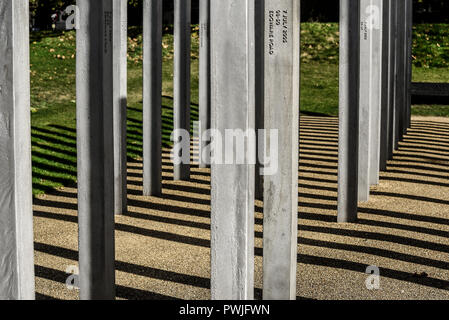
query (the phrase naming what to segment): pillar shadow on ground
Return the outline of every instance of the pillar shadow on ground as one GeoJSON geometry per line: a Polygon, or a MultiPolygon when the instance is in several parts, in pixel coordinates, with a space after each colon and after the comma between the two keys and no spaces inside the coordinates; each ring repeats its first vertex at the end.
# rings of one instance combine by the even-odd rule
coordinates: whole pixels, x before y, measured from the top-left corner
{"type": "MultiPolygon", "coordinates": [[[[402,212],[393,208],[360,207],[358,225],[342,228],[336,224],[337,171],[337,151],[338,123],[336,118],[301,117],[301,152],[299,178],[299,246],[298,263],[365,274],[366,265],[351,259],[352,255],[361,254],[447,271],[449,267],[445,260],[438,258],[440,254],[449,254],[449,245],[432,241],[432,237],[449,238],[444,226],[449,225],[449,219],[434,215],[430,212],[402,212]],[[348,253],[348,259],[301,253],[302,246],[323,249],[330,253],[337,251],[348,253]],[[343,238],[352,240],[370,240],[387,245],[381,247],[343,242],[343,238]],[[424,255],[429,250],[439,253],[433,257],[424,255]],[[325,237],[317,239],[321,234],[325,237]]],[[[193,180],[181,184],[171,180],[172,165],[166,152],[163,159],[164,170],[163,193],[161,197],[141,197],[141,161],[129,159],[128,189],[130,210],[125,217],[174,227],[178,226],[206,232],[210,229],[210,170],[194,168],[192,172],[193,180]]],[[[389,163],[387,172],[382,174],[381,183],[390,182],[412,184],[423,189],[429,186],[442,187],[449,186],[446,161],[449,157],[449,145],[430,143],[432,133],[439,139],[449,137],[449,124],[429,121],[413,121],[412,128],[389,163]]],[[[36,138],[37,151],[34,156],[38,158],[46,158],[45,148],[47,143],[49,155],[47,162],[37,161],[36,166],[41,170],[35,176],[56,179],[70,187],[77,188],[75,183],[62,175],[73,175],[73,160],[59,157],[61,153],[73,158],[74,141],[72,128],[54,127],[49,129],[33,128],[36,138]],[[50,163],[55,163],[54,172],[61,176],[54,175],[46,176],[53,167],[50,163]],[[54,131],[64,133],[59,137],[54,131]],[[43,140],[48,137],[49,142],[43,140]]],[[[48,191],[49,196],[44,199],[35,199],[35,217],[71,223],[77,223],[77,215],[61,214],[58,209],[76,210],[76,204],[53,199],[58,198],[74,199],[77,193],[64,190],[48,191]]],[[[158,269],[150,266],[133,264],[116,261],[116,269],[141,276],[206,288],[210,288],[210,279],[200,277],[158,269]]],[[[188,244],[194,247],[209,248],[210,242],[206,239],[124,223],[116,223],[116,230],[173,243],[188,244]]],[[[449,281],[398,269],[393,264],[381,267],[381,273],[383,277],[448,291],[449,281]]],[[[380,199],[394,199],[448,205],[449,201],[422,195],[407,194],[406,189],[401,192],[374,190],[372,195],[380,199]]],[[[131,299],[162,299],[170,297],[136,289],[118,286],[117,297],[131,299]]],[[[36,251],[77,261],[77,252],[37,241],[36,251]]],[[[66,274],[47,266],[36,266],[37,277],[65,283],[66,274]]],[[[138,141],[141,128],[134,120],[130,121],[132,128],[130,134],[138,141]]],[[[256,207],[256,226],[262,226],[262,209],[259,203],[256,207]]],[[[257,229],[255,235],[258,240],[264,235],[257,229]]],[[[256,247],[256,255],[262,256],[262,248],[256,247]]],[[[258,288],[255,296],[261,298],[261,292],[258,288]]],[[[40,294],[41,299],[50,297],[40,294]]]]}

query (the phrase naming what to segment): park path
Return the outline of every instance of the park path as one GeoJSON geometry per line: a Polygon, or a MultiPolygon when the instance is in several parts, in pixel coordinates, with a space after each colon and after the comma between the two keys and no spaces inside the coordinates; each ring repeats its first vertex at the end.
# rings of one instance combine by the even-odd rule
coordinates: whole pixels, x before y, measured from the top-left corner
{"type": "MultiPolygon", "coordinates": [[[[299,212],[297,292],[298,298],[315,299],[449,299],[449,118],[414,117],[412,126],[388,167],[388,171],[381,174],[381,184],[373,188],[371,202],[360,204],[358,224],[336,224],[338,119],[331,117],[317,117],[303,116],[301,120],[299,191],[299,212]],[[380,290],[367,290],[365,284],[367,266],[380,267],[380,290]]],[[[129,214],[116,218],[116,256],[117,298],[122,299],[209,299],[210,177],[209,169],[192,168],[192,181],[182,183],[172,181],[172,168],[167,149],[163,161],[164,188],[162,197],[143,197],[141,185],[142,166],[140,162],[129,163],[129,214]]],[[[77,264],[76,188],[65,188],[48,195],[41,196],[34,201],[36,282],[37,298],[77,299],[78,293],[65,287],[67,267],[77,264]]],[[[256,296],[261,297],[262,277],[262,203],[256,201],[256,296]]]]}

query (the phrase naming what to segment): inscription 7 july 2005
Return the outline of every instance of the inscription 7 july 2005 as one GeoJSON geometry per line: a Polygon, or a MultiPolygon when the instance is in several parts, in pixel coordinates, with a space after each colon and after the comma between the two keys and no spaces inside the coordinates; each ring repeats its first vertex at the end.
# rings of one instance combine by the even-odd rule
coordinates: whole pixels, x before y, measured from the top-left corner
{"type": "Polygon", "coordinates": [[[289,17],[288,19],[289,12],[286,8],[285,10],[268,10],[268,52],[270,55],[274,55],[279,46],[278,42],[284,45],[288,44],[289,40],[289,17]]]}

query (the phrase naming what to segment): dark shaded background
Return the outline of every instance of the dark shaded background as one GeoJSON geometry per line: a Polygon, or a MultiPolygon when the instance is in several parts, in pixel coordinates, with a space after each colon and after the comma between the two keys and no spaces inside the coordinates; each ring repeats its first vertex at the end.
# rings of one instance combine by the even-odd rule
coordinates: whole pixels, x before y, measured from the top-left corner
{"type": "MultiPolygon", "coordinates": [[[[339,0],[301,0],[302,12],[302,21],[307,22],[338,22],[339,16],[339,0]]],[[[449,23],[449,0],[414,0],[414,23],[449,23]]],[[[30,0],[31,13],[35,20],[35,26],[41,29],[51,29],[51,14],[66,7],[70,4],[74,4],[75,0],[30,0]]],[[[129,23],[134,26],[138,26],[142,24],[142,0],[129,0],[129,23]]],[[[173,24],[173,0],[164,0],[164,24],[173,24]]],[[[192,0],[192,23],[198,23],[198,4],[199,0],[192,0]]]]}

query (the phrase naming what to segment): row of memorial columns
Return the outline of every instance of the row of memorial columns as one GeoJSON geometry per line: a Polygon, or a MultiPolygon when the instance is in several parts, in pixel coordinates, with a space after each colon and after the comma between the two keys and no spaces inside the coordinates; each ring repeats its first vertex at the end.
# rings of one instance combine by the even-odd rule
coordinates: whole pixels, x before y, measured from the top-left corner
{"type": "MultiPolygon", "coordinates": [[[[201,0],[200,85],[200,107],[201,133],[212,127],[226,138],[228,129],[246,133],[245,162],[232,164],[215,157],[211,162],[211,293],[212,299],[252,299],[254,295],[254,203],[255,197],[264,199],[263,244],[263,294],[265,299],[296,299],[299,131],[300,53],[300,0],[201,0]],[[259,154],[264,160],[268,150],[277,154],[277,169],[269,173],[264,161],[251,161],[259,154]],[[255,129],[266,129],[261,136],[255,129]]],[[[111,299],[115,298],[114,214],[126,213],[126,0],[78,0],[76,81],[77,107],[78,197],[80,299],[111,299]]],[[[370,186],[378,183],[380,170],[384,169],[410,123],[410,97],[412,0],[340,0],[340,109],[338,189],[338,222],[351,222],[357,220],[357,202],[368,200],[370,186]]],[[[28,0],[8,0],[0,2],[0,68],[6,72],[0,73],[0,271],[0,299],[32,299],[34,294],[31,169],[28,10],[28,0]]],[[[162,191],[161,109],[162,99],[162,0],[144,0],[143,5],[144,18],[143,99],[143,191],[145,195],[160,195],[162,191]]],[[[190,130],[190,1],[175,0],[174,129],[190,130]]],[[[174,166],[174,179],[190,179],[190,162],[174,166]]],[[[226,152],[239,153],[238,143],[226,152]]],[[[199,163],[204,167],[210,163],[206,156],[199,163]]],[[[174,158],[185,158],[186,154],[175,154],[174,158]]],[[[206,145],[200,145],[200,157],[206,145]]],[[[174,142],[180,137],[175,133],[174,142]]]]}
{"type": "Polygon", "coordinates": [[[412,0],[341,0],[340,23],[340,92],[338,192],[338,222],[353,222],[357,220],[357,203],[369,200],[371,186],[379,184],[380,170],[387,170],[387,161],[393,159],[393,152],[398,149],[400,142],[411,124],[411,96],[410,92],[412,68],[412,0]]]}

